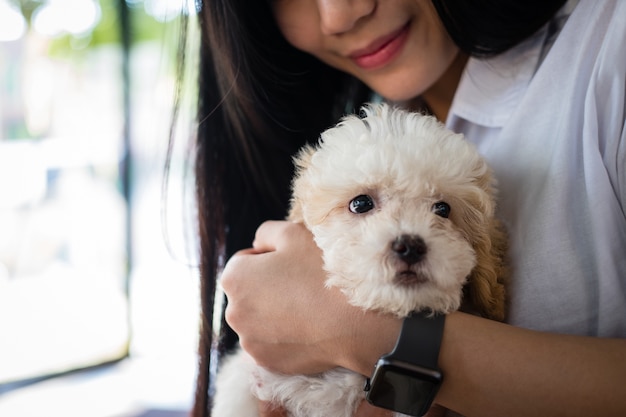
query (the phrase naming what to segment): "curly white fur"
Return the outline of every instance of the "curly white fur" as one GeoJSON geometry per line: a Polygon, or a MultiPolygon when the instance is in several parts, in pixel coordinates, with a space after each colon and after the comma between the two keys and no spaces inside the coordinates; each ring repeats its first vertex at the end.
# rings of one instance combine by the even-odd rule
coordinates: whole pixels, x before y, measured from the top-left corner
{"type": "MultiPolygon", "coordinates": [[[[494,216],[495,207],[493,182],[489,168],[471,144],[460,135],[445,129],[436,119],[378,104],[364,108],[365,117],[347,116],[338,125],[322,134],[318,145],[304,147],[295,160],[297,172],[293,182],[293,194],[290,219],[305,224],[312,232],[317,244],[323,252],[325,269],[328,273],[327,286],[339,287],[354,305],[403,317],[413,311],[426,309],[443,314],[459,309],[463,300],[463,287],[469,281],[468,290],[473,310],[488,317],[502,319],[504,315],[503,269],[504,237],[494,216]],[[392,247],[399,236],[418,237],[424,246],[419,260],[407,262],[392,247]],[[359,195],[371,196],[373,209],[359,214],[349,210],[349,203],[359,195]],[[432,208],[442,201],[450,206],[449,216],[439,216],[432,208]]],[[[315,376],[280,376],[256,366],[240,351],[223,366],[218,377],[213,417],[250,417],[259,415],[253,396],[284,406],[292,417],[351,417],[363,396],[364,377],[340,368],[315,376]]]]}

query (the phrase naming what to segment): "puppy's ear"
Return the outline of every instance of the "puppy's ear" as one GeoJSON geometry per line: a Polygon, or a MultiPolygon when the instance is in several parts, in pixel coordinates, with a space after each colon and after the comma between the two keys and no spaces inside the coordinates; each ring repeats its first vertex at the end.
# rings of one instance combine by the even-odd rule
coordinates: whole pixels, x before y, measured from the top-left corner
{"type": "Polygon", "coordinates": [[[506,304],[505,283],[508,277],[508,269],[506,265],[507,247],[507,237],[503,226],[498,220],[493,219],[489,227],[488,235],[478,241],[475,248],[477,259],[477,265],[470,275],[466,290],[472,309],[484,317],[500,321],[504,320],[506,313],[506,304]]]}
{"type": "Polygon", "coordinates": [[[310,165],[312,157],[316,150],[313,146],[305,145],[298,153],[293,160],[295,168],[295,173],[291,184],[292,194],[290,202],[290,208],[287,219],[294,222],[303,223],[304,221],[302,204],[302,195],[306,189],[305,180],[305,176],[307,169],[310,165]]]}

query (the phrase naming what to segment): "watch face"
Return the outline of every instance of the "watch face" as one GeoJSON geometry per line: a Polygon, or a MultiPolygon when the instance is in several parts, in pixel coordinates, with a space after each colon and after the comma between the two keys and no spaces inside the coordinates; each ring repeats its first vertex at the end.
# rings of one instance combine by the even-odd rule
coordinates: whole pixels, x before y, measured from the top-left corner
{"type": "Polygon", "coordinates": [[[379,363],[373,376],[367,398],[369,402],[376,406],[413,416],[421,416],[427,412],[442,381],[442,376],[439,371],[404,363],[400,364],[394,361],[387,360],[379,363]]]}

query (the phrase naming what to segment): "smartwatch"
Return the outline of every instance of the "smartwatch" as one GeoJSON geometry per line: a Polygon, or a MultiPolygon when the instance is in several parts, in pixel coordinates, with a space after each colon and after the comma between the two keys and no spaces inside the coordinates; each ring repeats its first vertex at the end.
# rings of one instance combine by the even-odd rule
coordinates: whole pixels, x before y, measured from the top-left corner
{"type": "Polygon", "coordinates": [[[400,335],[392,352],[382,356],[377,363],[371,378],[367,379],[365,386],[366,398],[372,405],[408,415],[415,416],[422,416],[428,411],[443,380],[442,372],[438,367],[438,359],[445,319],[445,315],[434,315],[429,312],[414,312],[404,319],[400,335]]]}

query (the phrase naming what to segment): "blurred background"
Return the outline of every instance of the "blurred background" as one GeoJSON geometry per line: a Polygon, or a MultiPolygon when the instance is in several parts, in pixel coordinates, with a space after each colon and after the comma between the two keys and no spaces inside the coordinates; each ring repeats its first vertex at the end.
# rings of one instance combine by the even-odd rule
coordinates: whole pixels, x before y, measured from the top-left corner
{"type": "MultiPolygon", "coordinates": [[[[189,50],[188,57],[194,57],[194,0],[0,0],[0,417],[171,417],[187,415],[193,397],[198,319],[198,288],[192,176],[189,158],[193,116],[193,74],[185,74],[186,83],[176,84],[182,50],[189,50]],[[175,139],[169,170],[164,170],[175,97],[182,97],[178,122],[173,125],[175,139]],[[180,35],[188,29],[192,35],[186,39],[180,35]]],[[[194,61],[188,61],[183,71],[193,72],[194,61]]]]}

